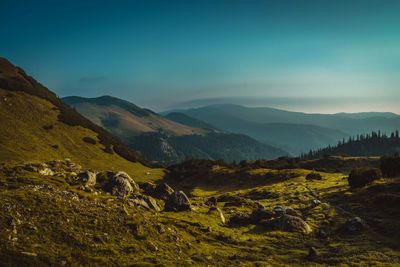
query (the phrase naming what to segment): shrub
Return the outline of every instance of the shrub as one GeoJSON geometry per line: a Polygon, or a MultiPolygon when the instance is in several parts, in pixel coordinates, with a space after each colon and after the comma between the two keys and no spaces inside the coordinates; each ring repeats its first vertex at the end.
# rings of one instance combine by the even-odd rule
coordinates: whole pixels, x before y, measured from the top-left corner
{"type": "Polygon", "coordinates": [[[306,180],[322,180],[322,177],[319,173],[315,172],[310,172],[308,175],[307,173],[306,180]]]}
{"type": "Polygon", "coordinates": [[[370,183],[375,180],[379,179],[382,175],[379,169],[373,168],[369,168],[366,167],[362,168],[357,168],[353,169],[349,175],[348,180],[349,184],[351,188],[357,188],[362,187],[370,183]]]}
{"type": "Polygon", "coordinates": [[[381,170],[383,175],[387,177],[393,177],[400,176],[400,157],[382,157],[380,161],[380,170],[381,170]]]}
{"type": "Polygon", "coordinates": [[[90,137],[83,137],[83,139],[82,139],[84,142],[90,144],[94,144],[92,145],[96,144],[96,140],[90,137]]]}

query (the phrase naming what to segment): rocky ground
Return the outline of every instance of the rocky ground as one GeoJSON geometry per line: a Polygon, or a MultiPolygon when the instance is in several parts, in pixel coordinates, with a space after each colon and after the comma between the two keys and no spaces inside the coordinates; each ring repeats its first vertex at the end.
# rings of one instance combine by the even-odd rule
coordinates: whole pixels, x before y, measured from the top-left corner
{"type": "Polygon", "coordinates": [[[381,179],[365,187],[353,190],[349,188],[346,176],[341,173],[312,172],[304,169],[274,170],[263,168],[232,169],[214,164],[200,182],[196,183],[192,179],[200,179],[181,170],[181,175],[175,171],[170,171],[176,178],[170,176],[156,183],[146,182],[138,183],[123,171],[100,171],[84,169],[78,164],[67,159],[40,163],[26,163],[18,165],[0,165],[0,266],[101,266],[105,265],[126,266],[144,266],[148,265],[171,266],[276,266],[301,265],[324,266],[338,265],[345,266],[396,266],[400,265],[399,218],[400,182],[395,179],[381,179]]]}

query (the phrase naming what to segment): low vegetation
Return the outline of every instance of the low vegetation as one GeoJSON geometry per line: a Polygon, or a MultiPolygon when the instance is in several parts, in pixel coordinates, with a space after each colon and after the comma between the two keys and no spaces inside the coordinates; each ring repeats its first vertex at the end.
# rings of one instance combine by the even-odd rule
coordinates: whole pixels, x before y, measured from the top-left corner
{"type": "Polygon", "coordinates": [[[379,169],[369,168],[356,168],[351,171],[348,178],[348,181],[351,188],[357,188],[362,187],[380,178],[381,178],[382,175],[379,169]]]}
{"type": "Polygon", "coordinates": [[[398,233],[400,210],[395,204],[398,200],[399,180],[378,180],[356,191],[351,191],[342,173],[320,173],[324,180],[305,180],[310,171],[299,169],[284,169],[278,170],[232,166],[220,162],[202,161],[177,165],[170,170],[177,179],[174,185],[172,176],[156,182],[161,185],[139,182],[140,192],[130,190],[114,191],[113,186],[101,186],[105,181],[116,176],[129,178],[118,172],[98,176],[99,187],[88,182],[87,175],[79,175],[85,169],[70,161],[51,161],[44,164],[4,165],[0,166],[0,256],[3,265],[14,266],[60,266],[94,265],[135,266],[157,265],[234,266],[298,266],[306,264],[318,266],[348,265],[353,266],[397,266],[400,262],[400,237],[398,233]],[[190,199],[190,208],[184,197],[178,197],[184,204],[184,211],[164,211],[165,198],[160,192],[169,195],[173,189],[187,193],[190,199]],[[205,169],[203,180],[188,172],[195,166],[205,169]],[[146,201],[150,191],[156,199],[151,209],[146,201]],[[187,180],[198,181],[193,188],[185,188],[187,180]],[[172,187],[167,187],[163,182],[169,182],[172,187]]]}

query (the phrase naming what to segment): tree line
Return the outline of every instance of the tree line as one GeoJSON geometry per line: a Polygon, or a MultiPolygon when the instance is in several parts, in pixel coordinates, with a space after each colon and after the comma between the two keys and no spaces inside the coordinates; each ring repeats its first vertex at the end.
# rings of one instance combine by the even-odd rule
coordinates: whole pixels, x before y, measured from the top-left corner
{"type": "Polygon", "coordinates": [[[383,156],[398,155],[400,151],[400,143],[399,130],[395,130],[388,135],[379,131],[373,131],[367,134],[362,134],[355,136],[351,136],[347,139],[340,140],[337,145],[333,146],[329,145],[330,146],[321,149],[311,150],[307,153],[302,153],[300,158],[309,159],[318,158],[335,155],[354,156],[383,156]]]}

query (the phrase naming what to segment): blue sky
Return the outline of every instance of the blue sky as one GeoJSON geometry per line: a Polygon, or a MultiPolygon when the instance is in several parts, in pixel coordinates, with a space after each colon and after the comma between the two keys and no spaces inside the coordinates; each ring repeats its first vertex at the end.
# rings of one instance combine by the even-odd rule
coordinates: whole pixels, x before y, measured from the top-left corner
{"type": "MultiPolygon", "coordinates": [[[[198,1],[194,0],[180,1],[96,1],[84,0],[22,1],[0,0],[0,55],[9,59],[61,96],[76,95],[92,97],[107,94],[126,99],[140,105],[158,110],[162,110],[195,99],[222,98],[230,97],[265,100],[265,105],[314,112],[367,111],[387,111],[400,112],[400,0],[360,1],[318,0],[234,1],[198,1]],[[289,99],[285,104],[282,99],[289,99]]],[[[264,105],[259,100],[257,105],[264,105]]]]}

